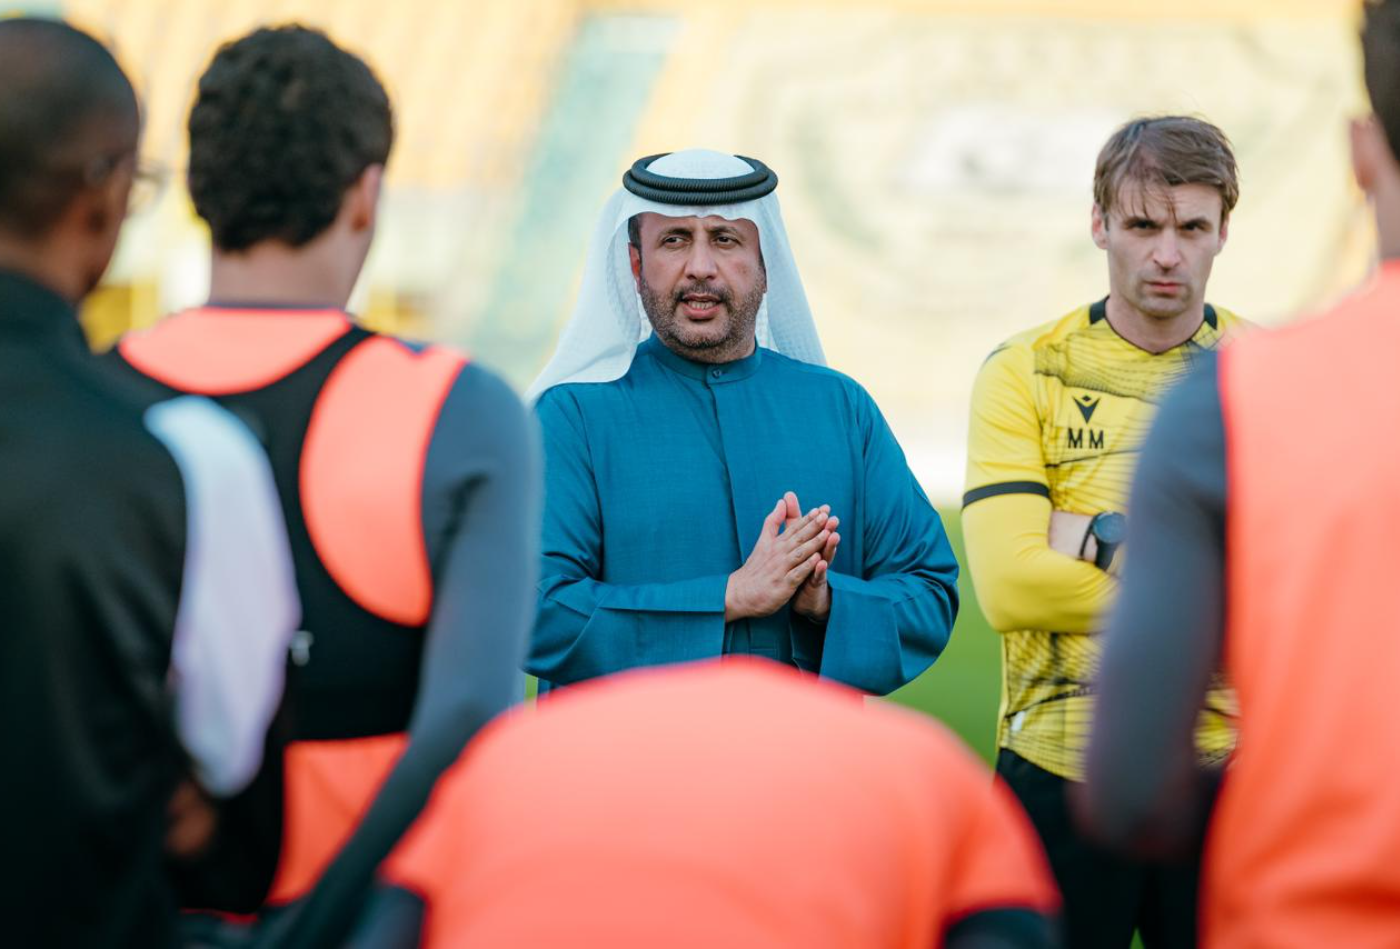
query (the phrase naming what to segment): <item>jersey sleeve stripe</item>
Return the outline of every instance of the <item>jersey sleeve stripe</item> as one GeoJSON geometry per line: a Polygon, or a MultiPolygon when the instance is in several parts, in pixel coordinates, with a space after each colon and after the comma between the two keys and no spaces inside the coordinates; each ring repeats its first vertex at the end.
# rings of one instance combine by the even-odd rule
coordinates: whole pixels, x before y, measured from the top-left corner
{"type": "Polygon", "coordinates": [[[1007,494],[1030,494],[1039,495],[1048,499],[1051,495],[1048,486],[1039,482],[1027,481],[1012,481],[987,485],[967,492],[962,499],[964,508],[978,501],[991,497],[1007,494]]]}

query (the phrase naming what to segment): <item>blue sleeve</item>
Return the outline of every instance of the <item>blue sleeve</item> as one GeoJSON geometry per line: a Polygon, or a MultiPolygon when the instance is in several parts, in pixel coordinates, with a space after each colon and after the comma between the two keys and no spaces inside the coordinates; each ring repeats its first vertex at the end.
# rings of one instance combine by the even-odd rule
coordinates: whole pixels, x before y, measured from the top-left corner
{"type": "Polygon", "coordinates": [[[445,400],[428,449],[423,486],[424,529],[434,581],[433,608],[427,631],[418,691],[406,749],[376,796],[360,826],[294,916],[293,930],[275,935],[286,946],[331,946],[340,943],[355,917],[346,910],[357,905],[372,883],[374,871],[419,814],[440,775],[481,727],[521,697],[520,668],[532,619],[539,513],[539,466],[537,436],[520,400],[504,382],[481,368],[466,366],[445,400]]]}
{"type": "Polygon", "coordinates": [[[724,646],[727,573],[665,583],[618,585],[601,582],[603,559],[601,502],[581,413],[567,390],[556,388],[545,393],[535,407],[545,447],[545,498],[536,619],[526,670],[552,684],[567,684],[636,666],[677,662],[721,655],[724,646]]]}
{"type": "Polygon", "coordinates": [[[1107,843],[1149,854],[1171,854],[1195,840],[1217,777],[1198,769],[1193,730],[1219,660],[1224,617],[1225,505],[1226,488],[1225,443],[1216,362],[1212,354],[1168,395],[1145,443],[1137,468],[1129,508],[1126,563],[1120,597],[1109,621],[1099,678],[1095,726],[1087,756],[1087,779],[1079,810],[1085,828],[1107,843]]]}
{"type": "MultiPolygon", "coordinates": [[[[873,694],[884,695],[906,684],[930,666],[947,644],[958,608],[958,566],[939,517],[909,469],[904,454],[876,405],[865,396],[868,414],[864,450],[864,492],[861,524],[863,560],[859,575],[828,572],[832,603],[820,652],[820,674],[873,694]]],[[[801,625],[794,631],[801,638],[801,625]]]]}

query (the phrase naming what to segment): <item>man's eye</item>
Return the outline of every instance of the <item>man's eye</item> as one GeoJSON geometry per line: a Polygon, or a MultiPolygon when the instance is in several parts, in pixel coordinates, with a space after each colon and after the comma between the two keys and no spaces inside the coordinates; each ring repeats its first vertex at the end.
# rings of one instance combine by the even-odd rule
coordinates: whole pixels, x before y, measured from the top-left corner
{"type": "Polygon", "coordinates": [[[723,245],[731,245],[735,243],[735,239],[731,236],[727,235],[718,235],[715,239],[715,243],[723,245]]]}

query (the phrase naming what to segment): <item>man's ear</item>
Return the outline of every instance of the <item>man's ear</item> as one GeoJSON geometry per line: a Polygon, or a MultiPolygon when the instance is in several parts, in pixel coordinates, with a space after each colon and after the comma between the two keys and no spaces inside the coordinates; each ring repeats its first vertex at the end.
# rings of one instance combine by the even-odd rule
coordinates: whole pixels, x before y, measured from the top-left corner
{"type": "Polygon", "coordinates": [[[634,278],[634,283],[639,294],[641,290],[641,274],[642,256],[639,248],[635,245],[628,243],[628,249],[629,259],[632,273],[634,278]]]}
{"type": "Polygon", "coordinates": [[[348,223],[354,232],[372,231],[376,225],[378,204],[381,191],[384,165],[374,164],[367,167],[350,187],[345,198],[348,223]]]}
{"type": "Polygon", "coordinates": [[[1108,226],[1107,217],[1101,208],[1095,203],[1092,208],[1091,217],[1091,235],[1096,246],[1103,250],[1107,249],[1108,238],[1107,234],[1108,226]]]}

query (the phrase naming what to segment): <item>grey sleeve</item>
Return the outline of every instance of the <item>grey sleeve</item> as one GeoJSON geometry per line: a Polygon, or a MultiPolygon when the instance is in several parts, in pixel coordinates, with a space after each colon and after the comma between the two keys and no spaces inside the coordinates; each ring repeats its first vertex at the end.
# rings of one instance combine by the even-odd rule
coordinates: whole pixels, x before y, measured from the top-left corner
{"type": "Polygon", "coordinates": [[[1098,702],[1087,760],[1087,782],[1076,805],[1086,831],[1108,844],[1146,854],[1170,854],[1182,850],[1199,832],[1216,778],[1197,767],[1193,728],[1219,661],[1224,620],[1226,460],[1216,358],[1211,353],[1166,398],[1140,456],[1130,502],[1124,583],[1108,628],[1098,686],[1098,702]]]}
{"type": "Polygon", "coordinates": [[[537,424],[510,386],[483,368],[468,366],[446,400],[428,453],[424,482],[424,531],[436,589],[411,734],[415,744],[421,735],[442,733],[448,723],[458,723],[456,747],[440,750],[446,766],[479,727],[459,725],[462,715],[486,713],[488,719],[523,698],[523,663],[534,618],[542,497],[541,454],[537,424]]]}
{"type": "Polygon", "coordinates": [[[375,870],[419,814],[441,772],[453,762],[473,735],[497,714],[521,698],[521,670],[533,616],[541,497],[538,440],[534,423],[513,391],[500,378],[469,364],[446,398],[428,450],[423,489],[424,530],[434,581],[434,604],[426,639],[417,698],[406,751],[385,782],[358,829],[285,928],[272,937],[288,946],[330,946],[342,942],[373,880],[375,870]]]}

